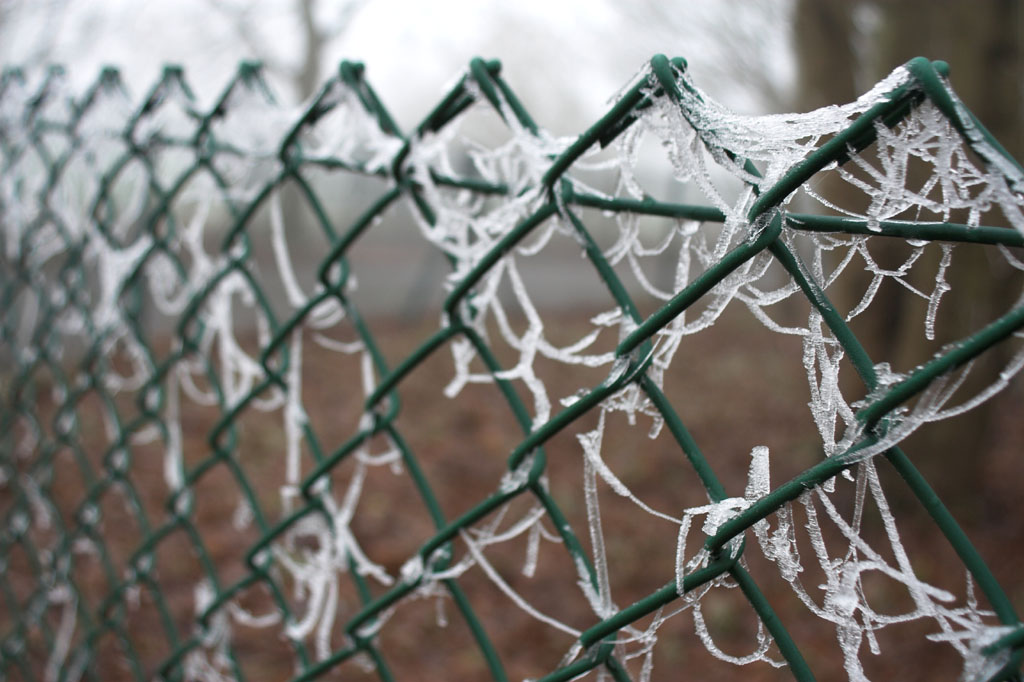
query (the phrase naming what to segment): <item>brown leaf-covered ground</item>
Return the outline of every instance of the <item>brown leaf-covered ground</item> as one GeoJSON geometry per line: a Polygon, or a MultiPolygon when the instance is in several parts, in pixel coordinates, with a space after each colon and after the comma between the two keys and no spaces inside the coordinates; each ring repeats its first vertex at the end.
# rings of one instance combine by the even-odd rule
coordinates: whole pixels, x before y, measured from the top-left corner
{"type": "MultiPolygon", "coordinates": [[[[250,574],[244,559],[259,537],[258,524],[236,525],[243,476],[270,526],[281,518],[284,438],[280,411],[245,410],[236,421],[238,442],[229,461],[216,462],[196,479],[189,524],[180,524],[156,543],[150,575],[114,597],[104,613],[111,621],[95,640],[97,679],[149,679],[159,674],[155,666],[195,632],[195,585],[212,570],[223,589],[250,574]]],[[[665,379],[665,391],[731,495],[743,495],[751,447],[764,444],[770,448],[773,484],[779,484],[818,460],[820,443],[807,408],[807,389],[798,340],[769,333],[741,314],[729,314],[712,329],[686,339],[665,379]]],[[[451,401],[440,393],[453,375],[451,354],[442,346],[399,385],[401,405],[396,426],[416,458],[447,519],[457,517],[498,487],[509,454],[523,434],[494,386],[470,384],[451,401]]],[[[1024,438],[1018,385],[999,395],[990,447],[971,453],[907,450],[955,513],[1016,606],[1023,606],[1024,515],[1019,512],[1020,448],[1024,438]],[[976,478],[964,480],[943,462],[969,456],[976,478]]],[[[123,576],[145,537],[133,505],[144,508],[151,530],[169,521],[162,446],[156,443],[132,448],[129,479],[135,500],[119,485],[100,495],[98,531],[107,554],[76,550],[71,573],[86,611],[100,613],[112,589],[110,576],[123,576]]],[[[392,611],[377,637],[378,650],[398,680],[489,680],[484,658],[449,593],[403,601],[392,611]]],[[[634,426],[618,413],[610,416],[602,451],[608,464],[639,498],[657,510],[674,515],[708,500],[686,459],[666,430],[650,440],[651,419],[641,415],[634,426]]],[[[674,579],[676,526],[655,518],[599,483],[599,497],[614,600],[622,608],[674,579]]],[[[370,467],[351,528],[368,557],[396,575],[405,561],[435,529],[406,466],[370,467]]],[[[509,678],[539,677],[557,667],[573,638],[526,615],[476,567],[457,581],[497,649],[509,678]]],[[[509,584],[533,606],[577,629],[597,622],[578,586],[575,568],[560,544],[542,540],[535,576],[522,575],[528,545],[523,537],[489,549],[488,558],[509,584]]],[[[322,450],[329,454],[355,432],[362,410],[358,358],[324,350],[306,339],[303,363],[303,401],[322,450]]],[[[652,680],[786,680],[791,673],[759,662],[741,669],[710,657],[697,637],[692,616],[684,611],[659,628],[652,680]]],[[[860,655],[871,679],[956,679],[960,661],[947,645],[928,641],[933,622],[896,625],[880,633],[878,656],[864,642],[860,655]]],[[[748,537],[748,566],[820,680],[846,679],[833,627],[809,613],[748,537]]],[[[962,597],[965,577],[961,562],[889,466],[879,459],[879,471],[897,515],[900,533],[920,577],[962,597]]],[[[595,427],[596,415],[587,415],[547,444],[549,488],[588,551],[591,547],[583,490],[583,459],[575,435],[595,427]]],[[[235,623],[230,648],[246,680],[284,680],[295,674],[295,654],[276,626],[260,628],[235,623]]],[[[727,654],[742,656],[755,649],[756,617],[739,590],[719,588],[705,598],[703,614],[716,641],[727,654]]],[[[68,528],[73,528],[87,483],[71,449],[55,451],[51,493],[68,528]]],[[[392,367],[435,330],[435,322],[370,319],[368,325],[392,367]]],[[[184,399],[182,413],[186,465],[195,467],[210,457],[208,435],[218,413],[184,399]]],[[[537,362],[554,400],[602,381],[604,371],[537,362]]],[[[95,396],[77,405],[81,451],[98,468],[104,435],[95,396]]],[[[888,579],[870,577],[864,587],[879,612],[894,613],[911,606],[905,589],[888,579]]],[[[11,551],[5,576],[19,600],[37,585],[27,544],[11,551]]],[[[340,578],[339,607],[330,646],[345,647],[344,624],[361,606],[355,584],[347,573],[340,578]]],[[[548,322],[548,333],[562,344],[582,336],[590,315],[578,310],[548,322]]],[[[322,679],[378,680],[370,660],[362,655],[326,670],[322,679]]],[[[267,586],[259,581],[238,592],[238,602],[259,615],[275,609],[267,586]]],[[[41,675],[48,656],[45,636],[35,627],[28,637],[26,660],[34,674],[41,675]]],[[[821,598],[822,575],[805,541],[802,582],[812,595],[821,598]]],[[[863,534],[875,546],[885,545],[878,512],[867,510],[863,534]]],[[[283,599],[299,615],[306,604],[279,573],[273,573],[283,599]]],[[[356,467],[345,459],[329,475],[340,498],[356,467]]],[[[14,612],[7,601],[0,621],[7,632],[14,612]]],[[[52,607],[43,619],[56,629],[61,611],[52,607]]],[[[10,665],[9,680],[33,679],[10,665]]],[[[515,356],[495,342],[499,357],[507,361],[515,356]]],[[[367,579],[374,597],[387,589],[367,579]]],[[[529,501],[519,500],[511,511],[525,512],[529,501]]],[[[849,483],[836,496],[849,503],[849,483]]],[[[600,338],[597,345],[614,346],[615,338],[600,338]]],[[[313,468],[307,451],[303,475],[313,468]]],[[[796,523],[807,521],[797,507],[796,523]]],[[[628,664],[637,675],[640,660],[628,664]]],[[[466,552],[457,542],[456,559],[466,552]]]]}

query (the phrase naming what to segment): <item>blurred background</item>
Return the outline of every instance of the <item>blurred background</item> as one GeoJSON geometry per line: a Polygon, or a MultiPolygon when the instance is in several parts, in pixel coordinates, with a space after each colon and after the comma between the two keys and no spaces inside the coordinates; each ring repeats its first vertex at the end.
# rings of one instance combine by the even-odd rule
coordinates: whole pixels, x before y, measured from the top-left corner
{"type": "MultiPolygon", "coordinates": [[[[906,60],[921,55],[951,63],[953,86],[967,105],[1016,159],[1024,157],[1024,15],[1020,0],[739,0],[726,3],[709,0],[524,0],[514,3],[491,0],[439,0],[428,3],[405,0],[154,0],[0,0],[0,64],[24,66],[38,77],[46,64],[64,64],[73,91],[83,92],[106,65],[115,65],[135,102],[157,82],[164,64],[181,64],[201,110],[210,106],[233,76],[241,60],[260,60],[279,104],[298,114],[345,59],[364,61],[368,79],[403,130],[416,126],[476,56],[501,59],[504,77],[541,127],[558,136],[573,137],[598,120],[615,96],[655,53],[686,57],[695,83],[711,96],[739,113],[756,114],[802,111],[852,101],[906,60]]],[[[410,312],[404,301],[413,281],[377,289],[382,294],[369,303],[385,314],[410,312]]],[[[445,263],[427,263],[422,253],[405,252],[408,277],[445,263]]],[[[341,188],[335,210],[339,223],[349,222],[348,198],[360,189],[341,188]]],[[[568,305],[588,296],[577,286],[551,286],[568,305]]],[[[843,204],[842,187],[821,189],[834,203],[843,204]]]]}
{"type": "Polygon", "coordinates": [[[568,0],[555,3],[531,0],[515,3],[463,0],[423,3],[406,0],[270,0],[254,3],[237,0],[191,0],[138,3],[128,0],[77,2],[70,0],[6,0],[0,3],[3,62],[33,65],[52,61],[70,66],[78,82],[86,84],[103,64],[115,64],[133,89],[145,88],[157,77],[162,63],[183,64],[199,96],[213,97],[241,59],[263,60],[283,99],[295,102],[310,97],[342,58],[366,61],[372,81],[402,125],[414,122],[474,55],[504,60],[506,75],[542,124],[562,133],[573,132],[600,113],[608,99],[656,52],[685,55],[703,73],[721,86],[714,92],[749,109],[764,109],[784,102],[794,82],[790,41],[792,2],[730,2],[727,16],[715,2],[628,2],[568,0]]]}
{"type": "Polygon", "coordinates": [[[407,0],[159,0],[142,3],[129,0],[3,0],[0,4],[0,57],[5,64],[64,63],[84,86],[104,64],[116,64],[133,90],[142,90],[155,80],[163,63],[183,64],[200,97],[212,98],[241,59],[262,59],[284,100],[296,101],[309,98],[342,58],[365,60],[370,77],[402,124],[414,122],[473,55],[502,59],[509,82],[529,105],[540,123],[557,133],[573,133],[598,116],[610,97],[656,52],[686,57],[700,85],[717,98],[740,111],[755,113],[801,109],[851,100],[897,65],[918,54],[954,64],[954,85],[967,102],[1011,149],[1020,149],[1020,132],[1008,129],[1022,114],[1022,4],[1016,0],[739,0],[727,3],[704,0],[581,0],[501,2],[496,0],[438,0],[429,4],[407,0]]]}
{"type": "MultiPolygon", "coordinates": [[[[598,119],[616,95],[655,53],[685,57],[697,87],[740,113],[756,114],[801,111],[852,101],[897,66],[918,55],[949,62],[953,86],[965,103],[1017,159],[1024,158],[1024,14],[1021,0],[703,0],[523,0],[513,3],[491,0],[261,0],[91,0],[0,0],[0,61],[42,70],[44,63],[65,64],[73,89],[83,91],[105,65],[115,65],[136,102],[158,79],[163,64],[181,64],[202,108],[212,103],[243,60],[259,59],[281,106],[297,108],[309,101],[345,58],[364,61],[368,79],[404,131],[416,126],[475,56],[502,60],[503,76],[541,127],[558,136],[575,136],[598,119]]],[[[391,317],[415,318],[434,308],[426,283],[437,281],[449,268],[442,257],[420,240],[410,244],[407,221],[397,215],[373,257],[378,266],[363,274],[363,309],[391,317]]],[[[943,305],[973,309],[973,319],[963,316],[965,334],[981,319],[992,319],[1015,302],[1020,292],[1005,279],[1011,273],[991,270],[989,255],[962,250],[958,259],[968,281],[986,280],[984,287],[956,286],[943,305]]],[[[565,308],[596,303],[585,263],[574,254],[553,251],[534,261],[532,273],[546,304],[565,308]]],[[[896,363],[919,354],[921,334],[902,323],[901,304],[893,301],[874,329],[864,330],[866,345],[896,363]]],[[[364,187],[327,179],[333,219],[344,225],[359,213],[364,187]]],[[[818,190],[836,205],[853,205],[849,184],[824,184],[818,190]]],[[[284,199],[289,225],[309,222],[286,195],[284,199]]],[[[964,438],[961,426],[937,438],[964,438]]],[[[310,258],[320,258],[318,247],[310,247],[310,258]]],[[[986,409],[975,411],[982,427],[986,409]]]]}
{"type": "MultiPolygon", "coordinates": [[[[167,64],[181,64],[202,108],[211,105],[243,60],[258,59],[281,105],[301,110],[346,58],[366,62],[368,79],[404,131],[412,128],[439,100],[474,56],[501,59],[504,77],[540,126],[559,136],[574,136],[596,121],[618,93],[655,53],[686,57],[696,85],[731,108],[749,114],[800,111],[852,101],[897,66],[918,55],[950,62],[952,84],[965,103],[1017,159],[1024,159],[1024,13],[1021,0],[523,0],[513,3],[494,0],[262,0],[0,0],[0,62],[40,74],[46,64],[64,64],[73,89],[82,93],[107,64],[117,67],[135,102],[139,102],[167,64]]],[[[815,435],[804,422],[807,385],[798,362],[799,348],[752,340],[756,323],[726,322],[687,350],[710,361],[674,377],[680,396],[699,395],[692,427],[709,438],[714,453],[738,457],[722,467],[734,490],[742,488],[751,433],[785,457],[804,451],[796,471],[820,455],[815,435]],[[717,408],[729,379],[743,391],[730,416],[717,408]],[[787,383],[771,373],[788,362],[787,383]],[[753,416],[739,429],[734,414],[753,416]]],[[[996,401],[920,434],[911,448],[926,475],[961,520],[1020,605],[1024,586],[1008,577],[1019,574],[1021,519],[1019,504],[1020,387],[996,401]]],[[[365,246],[359,309],[375,313],[378,332],[392,357],[403,358],[414,341],[435,328],[440,285],[448,264],[422,240],[411,245],[399,216],[393,233],[375,232],[383,241],[365,246]]],[[[514,427],[505,435],[483,399],[435,424],[422,419],[409,430],[448,458],[444,476],[460,485],[493,479],[473,471],[476,444],[492,439],[498,452],[517,439],[514,427]],[[454,449],[446,440],[453,431],[464,437],[454,449]]],[[[983,251],[957,250],[962,282],[942,302],[947,310],[972,310],[948,335],[956,339],[1015,304],[1020,294],[1019,278],[1008,286],[983,251]]],[[[576,309],[565,325],[586,328],[592,272],[576,250],[536,260],[538,271],[527,274],[550,306],[576,309]]],[[[879,300],[880,313],[860,331],[877,358],[914,358],[920,351],[920,329],[907,329],[898,299],[879,300]]],[[[661,459],[649,448],[646,467],[638,465],[637,485],[674,502],[663,478],[679,453],[670,444],[661,459]]],[[[344,226],[358,210],[346,204],[360,187],[333,186],[332,219],[344,226]]],[[[343,411],[337,385],[324,381],[320,419],[327,425],[343,411]]],[[[289,234],[294,259],[318,263],[324,247],[289,234]]],[[[451,369],[444,365],[422,383],[431,390],[408,404],[430,405],[451,369]]],[[[288,223],[312,222],[282,191],[288,223]]],[[[377,535],[395,534],[390,505],[379,512],[377,535]]],[[[245,544],[229,528],[222,541],[225,556],[245,544]]],[[[843,205],[843,187],[820,187],[825,198],[843,205]]],[[[907,535],[913,540],[932,524],[920,518],[907,535]]],[[[232,512],[220,507],[209,511],[211,527],[232,512]]],[[[646,579],[662,580],[641,560],[635,571],[646,579]]],[[[1004,366],[1008,355],[996,349],[989,360],[993,368],[1004,366]]],[[[617,448],[629,454],[650,446],[643,440],[617,448]]],[[[262,478],[270,488],[277,471],[268,464],[262,478]]],[[[276,466],[279,452],[265,445],[267,460],[276,466]]],[[[628,523],[621,521],[622,536],[635,541],[628,523]]],[[[621,555],[646,555],[628,543],[621,555]]],[[[894,507],[914,505],[908,497],[894,499],[894,507]]],[[[912,654],[905,657],[911,670],[921,661],[912,654]]],[[[181,578],[181,594],[195,581],[181,578]]]]}

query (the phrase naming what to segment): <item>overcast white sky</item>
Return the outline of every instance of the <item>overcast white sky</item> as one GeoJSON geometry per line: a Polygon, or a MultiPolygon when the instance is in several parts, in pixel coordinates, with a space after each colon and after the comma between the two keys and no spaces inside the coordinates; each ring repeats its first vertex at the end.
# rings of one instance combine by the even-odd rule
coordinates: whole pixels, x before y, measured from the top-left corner
{"type": "MultiPolygon", "coordinates": [[[[425,113],[474,55],[501,58],[506,79],[542,125],[560,134],[575,132],[601,115],[608,101],[655,52],[687,56],[700,86],[739,109],[754,110],[772,107],[764,95],[764,84],[783,91],[793,76],[787,45],[786,0],[549,0],[430,0],[367,0],[345,32],[328,45],[325,67],[329,73],[342,57],[365,61],[369,78],[401,123],[409,126],[425,113]]],[[[82,89],[106,63],[117,66],[137,98],[156,80],[164,63],[181,64],[202,102],[212,100],[241,59],[268,56],[291,63],[301,57],[300,28],[292,0],[18,0],[1,28],[0,56],[5,63],[24,62],[42,45],[54,61],[64,63],[75,86],[82,89]],[[213,8],[217,4],[249,8],[264,55],[254,55],[238,37],[229,12],[213,8]]],[[[342,3],[322,0],[319,14],[326,22],[342,3]]],[[[287,83],[277,82],[283,98],[288,100],[287,83]]]]}

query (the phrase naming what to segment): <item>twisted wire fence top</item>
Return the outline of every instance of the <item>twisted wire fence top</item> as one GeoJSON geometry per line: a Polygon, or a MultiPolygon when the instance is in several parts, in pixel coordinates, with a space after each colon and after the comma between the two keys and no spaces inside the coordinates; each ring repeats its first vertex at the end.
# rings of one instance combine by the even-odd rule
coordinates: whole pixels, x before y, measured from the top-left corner
{"type": "MultiPolygon", "coordinates": [[[[807,620],[836,640],[831,667],[863,680],[885,630],[921,621],[922,633],[955,654],[963,679],[1016,679],[1024,656],[1024,632],[1011,597],[1020,585],[1002,585],[900,445],[918,429],[975,407],[1004,389],[1024,364],[1019,301],[947,339],[940,310],[956,245],[977,245],[1013,271],[1024,270],[1024,172],[952,93],[943,63],[913,59],[854,103],[802,114],[744,118],[717,106],[690,81],[683,60],[655,56],[593,127],[571,140],[556,138],[537,125],[492,62],[477,60],[413,131],[401,132],[356,63],[345,62],[310,104],[297,113],[277,106],[254,64],[244,64],[211,110],[198,110],[182,71],[170,67],[139,106],[126,95],[115,71],[105,71],[86,93],[73,97],[56,69],[38,83],[11,69],[0,82],[0,336],[3,340],[0,496],[0,668],[7,679],[265,679],[267,654],[246,641],[267,641],[297,681],[339,674],[408,679],[394,659],[421,636],[408,615],[424,600],[454,612],[482,669],[495,681],[509,678],[509,641],[530,652],[527,635],[502,632],[502,609],[525,614],[562,653],[529,672],[545,679],[650,679],[673,622],[690,617],[695,639],[725,662],[785,668],[797,680],[827,674],[802,643],[806,635],[761,579],[779,582],[807,620]],[[787,408],[812,417],[817,461],[786,469],[787,453],[751,444],[743,489],[729,489],[721,468],[692,433],[672,376],[711,359],[688,351],[688,340],[738,309],[800,346],[808,395],[787,408]],[[371,313],[373,264],[360,276],[361,244],[398,224],[404,240],[427,244],[448,263],[434,330],[390,355],[371,313]],[[481,402],[521,430],[516,440],[463,445],[458,431],[433,434],[453,453],[505,464],[491,478],[440,500],[445,483],[409,433],[430,423],[443,389],[419,403],[405,397],[410,380],[439,356],[450,356],[447,399],[481,402]],[[545,312],[530,261],[557,247],[584,259],[604,308],[581,329],[545,312]],[[646,561],[642,573],[657,586],[619,601],[608,494],[657,529],[667,529],[669,561],[646,561]],[[956,594],[914,564],[887,493],[894,485],[914,496],[964,567],[956,594]],[[893,286],[919,302],[921,352],[904,365],[874,355],[857,328],[893,286]],[[676,471],[663,471],[668,494],[649,498],[631,485],[628,462],[646,457],[643,439],[624,455],[614,433],[632,427],[671,445],[676,471]],[[713,611],[723,593],[740,594],[754,625],[743,653],[721,645],[713,611]],[[363,529],[378,481],[402,480],[377,516],[409,525],[363,529]],[[582,463],[578,497],[558,486],[555,473],[567,457],[582,463]],[[187,592],[172,590],[184,563],[196,568],[187,592]],[[878,256],[879,241],[904,245],[895,263],[878,256]],[[548,580],[543,561],[565,569],[545,592],[531,585],[548,580]],[[359,206],[359,217],[339,225],[339,205],[359,206]],[[566,432],[576,439],[576,450],[555,451],[566,432]],[[999,366],[985,375],[978,360],[991,355],[999,366]]],[[[740,337],[734,353],[760,353],[740,337]]]]}

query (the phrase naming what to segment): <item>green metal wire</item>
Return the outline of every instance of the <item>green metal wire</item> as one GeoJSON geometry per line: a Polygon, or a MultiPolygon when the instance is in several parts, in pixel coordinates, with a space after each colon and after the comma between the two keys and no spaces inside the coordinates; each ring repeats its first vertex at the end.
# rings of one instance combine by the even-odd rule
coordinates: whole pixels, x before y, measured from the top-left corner
{"type": "MultiPolygon", "coordinates": [[[[122,89],[115,71],[106,69],[64,121],[45,114],[62,73],[52,70],[16,120],[0,117],[0,173],[13,173],[32,155],[47,179],[35,201],[39,212],[25,223],[0,198],[0,217],[6,230],[0,261],[0,338],[6,358],[0,412],[0,463],[3,495],[0,568],[25,555],[37,582],[27,593],[0,569],[0,589],[6,630],[0,633],[0,675],[8,679],[48,679],[27,644],[36,637],[51,651],[61,637],[45,614],[51,588],[64,585],[73,596],[80,630],[55,677],[96,680],[102,639],[114,637],[135,679],[185,679],[189,653],[204,646],[204,634],[232,600],[253,586],[265,587],[285,623],[296,618],[269,551],[278,539],[311,517],[332,523],[322,496],[334,472],[364,444],[381,435],[394,444],[435,531],[414,554],[427,569],[375,596],[353,563],[348,574],[361,601],[360,610],[341,626],[346,644],[323,658],[305,642],[290,638],[297,680],[314,680],[357,656],[368,657],[381,680],[396,678],[372,633],[394,605],[451,565],[453,544],[470,527],[515,498],[534,498],[596,591],[599,578],[583,544],[545,483],[545,443],[632,383],[649,399],[713,503],[730,497],[681,417],[650,374],[656,335],[740,266],[765,253],[786,270],[850,359],[871,399],[857,414],[864,436],[846,452],[825,458],[726,521],[704,544],[713,560],[676,581],[588,627],[579,637],[580,655],[543,679],[568,680],[601,667],[616,681],[630,678],[614,644],[621,629],[725,576],[731,577],[764,625],[796,680],[813,680],[813,673],[787,628],[743,563],[743,544],[729,543],[809,489],[821,485],[858,463],[857,453],[885,437],[887,418],[950,370],[964,365],[1024,327],[1024,307],[1012,310],[880,392],[874,362],[817,281],[786,240],[794,233],[834,233],[1022,247],[1024,236],[1012,229],[941,222],[868,221],[789,212],[784,201],[811,177],[874,143],[880,126],[894,127],[925,101],[932,102],[978,155],[994,169],[1021,169],[973,116],[954,101],[945,84],[946,65],[917,58],[906,65],[912,78],[759,193],[748,216],[753,234],[645,318],[581,217],[581,209],[722,223],[723,211],[704,205],[602,196],[570,181],[568,172],[585,153],[622,135],[660,98],[667,98],[689,116],[678,76],[686,61],[657,55],[645,76],[559,155],[551,156],[539,186],[541,201],[455,283],[443,302],[443,326],[393,367],[347,293],[353,248],[395,203],[407,199],[427,226],[437,223],[437,211],[407,162],[415,141],[452,125],[473,105],[490,106],[510,128],[538,137],[541,131],[500,74],[499,62],[474,59],[461,79],[410,134],[403,134],[368,82],[362,64],[346,62],[279,140],[277,171],[244,203],[230,197],[231,180],[219,170],[218,159],[247,153],[219,139],[216,127],[234,108],[237,95],[272,101],[256,64],[244,64],[209,112],[196,109],[181,69],[169,67],[122,131],[127,152],[107,163],[86,217],[110,249],[130,247],[114,228],[117,180],[131,165],[142,165],[149,183],[145,219],[133,229],[151,240],[115,297],[149,371],[132,407],[109,387],[111,330],[92,316],[84,257],[91,245],[75,238],[53,198],[82,142],[81,120],[122,89]],[[480,281],[511,250],[556,215],[572,231],[616,306],[635,326],[614,351],[618,359],[610,376],[542,424],[536,424],[489,344],[474,328],[474,294],[480,281]],[[267,513],[238,454],[240,418],[271,388],[285,388],[293,358],[288,343],[319,306],[339,303],[371,359],[380,382],[365,400],[366,419],[348,440],[330,451],[307,423],[302,434],[313,464],[300,485],[300,506],[277,520],[267,513]],[[478,354],[523,433],[506,463],[515,483],[485,497],[456,519],[446,518],[420,461],[399,430],[398,386],[428,358],[457,342],[467,342],[478,354]],[[209,176],[231,214],[217,270],[188,302],[177,323],[170,351],[160,350],[145,325],[144,272],[156,259],[170,265],[169,276],[184,284],[189,269],[176,249],[185,229],[172,207],[199,175],[209,176]],[[196,360],[217,401],[217,420],[206,436],[207,451],[182,472],[183,486],[164,500],[166,519],[152,519],[131,474],[136,463],[134,436],[152,428],[169,443],[167,380],[181,364],[196,360]],[[321,289],[305,303],[280,320],[251,264],[253,218],[286,183],[296,187],[329,247],[316,270],[321,289]],[[212,359],[204,356],[202,307],[229,277],[244,280],[269,328],[259,358],[263,378],[230,407],[212,359]],[[258,539],[247,549],[245,577],[226,585],[197,526],[195,490],[215,470],[226,470],[251,508],[258,539]],[[307,154],[302,136],[341,102],[340,92],[354,99],[397,149],[386,169],[307,154]],[[186,538],[214,595],[190,631],[176,625],[152,558],[174,537],[186,538]],[[384,178],[390,185],[351,225],[338,227],[304,172],[316,167],[384,178]],[[141,538],[121,572],[99,525],[101,503],[114,488],[124,494],[141,538]],[[170,653],[155,663],[140,652],[126,614],[140,589],[151,597],[170,653]],[[64,522],[53,497],[57,453],[70,451],[83,493],[70,523],[64,522]],[[93,398],[101,402],[115,434],[98,460],[85,446],[78,405],[93,398]],[[74,578],[74,546],[85,539],[94,546],[108,587],[97,603],[74,578]],[[196,130],[188,139],[143,132],[154,117],[177,105],[196,130]],[[41,266],[31,250],[34,233],[53,230],[64,247],[58,268],[41,266]],[[72,312],[82,320],[79,354],[66,354],[54,321],[72,312]],[[193,159],[168,185],[157,168],[161,151],[190,151],[193,159]],[[52,521],[57,549],[44,551],[28,531],[40,515],[40,498],[52,521]],[[26,466],[16,451],[15,432],[32,431],[36,444],[26,466]],[[47,381],[63,398],[51,415],[40,410],[47,381]],[[19,310],[30,304],[38,309],[32,329],[20,328],[19,310]]],[[[970,572],[1007,633],[984,649],[989,657],[1006,653],[1006,663],[989,679],[1019,679],[1024,654],[1024,630],[1012,601],[926,480],[897,446],[884,453],[970,572]]],[[[466,623],[493,680],[508,680],[501,654],[456,577],[439,581],[466,623]]],[[[504,185],[434,173],[431,182],[485,197],[515,199],[504,185]]],[[[0,105],[26,78],[19,70],[7,70],[0,80],[0,105]]],[[[225,650],[231,676],[245,678],[235,648],[225,650]]]]}

